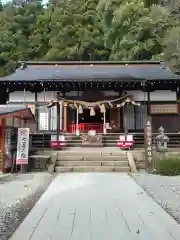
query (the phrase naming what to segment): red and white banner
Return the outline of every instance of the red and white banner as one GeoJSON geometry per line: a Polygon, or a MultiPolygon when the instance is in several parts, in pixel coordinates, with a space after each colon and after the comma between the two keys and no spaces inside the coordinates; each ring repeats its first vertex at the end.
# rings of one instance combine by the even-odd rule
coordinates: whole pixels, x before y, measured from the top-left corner
{"type": "Polygon", "coordinates": [[[29,128],[18,128],[18,134],[17,147],[17,151],[16,164],[19,165],[24,164],[28,164],[28,160],[29,144],[29,128]]]}

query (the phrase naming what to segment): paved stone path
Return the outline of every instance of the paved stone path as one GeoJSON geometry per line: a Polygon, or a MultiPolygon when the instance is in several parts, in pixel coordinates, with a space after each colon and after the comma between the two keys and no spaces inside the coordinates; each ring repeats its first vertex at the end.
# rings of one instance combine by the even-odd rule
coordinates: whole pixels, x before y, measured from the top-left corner
{"type": "Polygon", "coordinates": [[[130,178],[127,174],[109,173],[67,173],[58,175],[45,193],[41,198],[21,225],[10,239],[11,240],[70,240],[150,240],[180,240],[180,226],[158,205],[130,178]]]}

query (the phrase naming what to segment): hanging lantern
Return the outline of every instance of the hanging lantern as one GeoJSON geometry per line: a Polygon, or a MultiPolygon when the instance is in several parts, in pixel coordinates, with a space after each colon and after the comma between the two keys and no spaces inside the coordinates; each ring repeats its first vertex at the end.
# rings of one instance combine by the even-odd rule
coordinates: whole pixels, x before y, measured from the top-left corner
{"type": "Polygon", "coordinates": [[[103,104],[101,105],[100,106],[100,111],[101,113],[105,113],[106,112],[105,105],[103,104]]]}
{"type": "Polygon", "coordinates": [[[93,107],[91,107],[90,110],[90,116],[95,116],[95,111],[93,107]]]}
{"type": "Polygon", "coordinates": [[[79,114],[83,114],[83,109],[81,105],[79,105],[78,110],[79,114]]]}

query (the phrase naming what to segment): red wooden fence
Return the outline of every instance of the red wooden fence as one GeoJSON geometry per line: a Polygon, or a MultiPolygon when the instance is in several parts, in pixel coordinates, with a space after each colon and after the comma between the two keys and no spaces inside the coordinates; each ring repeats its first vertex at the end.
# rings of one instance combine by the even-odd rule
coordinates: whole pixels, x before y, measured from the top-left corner
{"type": "MultiPolygon", "coordinates": [[[[91,130],[95,130],[98,133],[102,133],[103,131],[103,124],[101,123],[82,123],[78,124],[78,130],[81,132],[87,132],[91,130]]],[[[76,124],[71,124],[69,127],[69,132],[74,133],[76,132],[76,124]]]]}

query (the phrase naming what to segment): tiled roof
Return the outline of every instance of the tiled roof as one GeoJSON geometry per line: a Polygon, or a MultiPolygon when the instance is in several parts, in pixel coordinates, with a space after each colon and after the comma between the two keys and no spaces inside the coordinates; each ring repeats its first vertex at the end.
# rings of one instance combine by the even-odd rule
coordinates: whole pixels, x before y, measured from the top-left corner
{"type": "Polygon", "coordinates": [[[28,105],[21,105],[23,104],[19,105],[15,104],[16,105],[12,104],[8,104],[6,105],[0,105],[0,116],[3,115],[12,114],[18,112],[24,111],[25,110],[29,110],[29,114],[31,114],[33,116],[31,109],[26,106],[28,105]]]}
{"type": "Polygon", "coordinates": [[[20,106],[16,105],[14,106],[12,105],[0,105],[0,115],[5,114],[13,113],[14,112],[21,111],[27,109],[26,105],[22,106],[24,105],[18,105],[20,106]]]}
{"type": "Polygon", "coordinates": [[[128,81],[133,80],[173,80],[180,79],[180,76],[173,73],[170,70],[159,63],[135,64],[117,64],[119,63],[112,64],[108,64],[108,62],[105,64],[71,64],[48,64],[46,61],[46,64],[39,64],[34,63],[30,64],[27,63],[26,67],[17,69],[12,75],[0,78],[1,81],[49,81],[53,80],[66,81],[84,81],[91,80],[89,81],[104,80],[128,81]]]}

